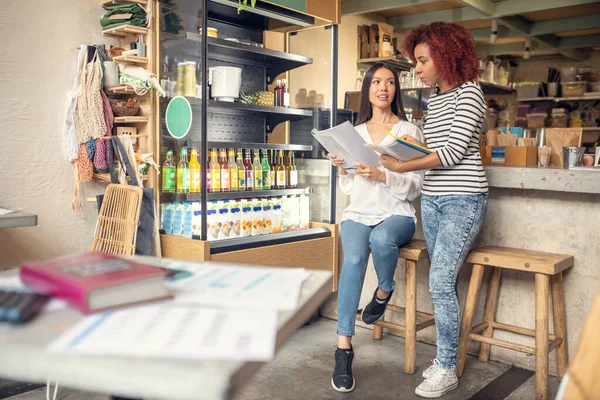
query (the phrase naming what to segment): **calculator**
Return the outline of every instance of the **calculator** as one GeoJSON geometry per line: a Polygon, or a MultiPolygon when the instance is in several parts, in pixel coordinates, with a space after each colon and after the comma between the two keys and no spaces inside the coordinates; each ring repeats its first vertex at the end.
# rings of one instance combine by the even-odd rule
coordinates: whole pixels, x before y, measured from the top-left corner
{"type": "Polygon", "coordinates": [[[0,288],[0,322],[19,323],[27,322],[34,318],[43,308],[49,299],[49,296],[42,295],[33,293],[20,291],[2,290],[0,288]]]}

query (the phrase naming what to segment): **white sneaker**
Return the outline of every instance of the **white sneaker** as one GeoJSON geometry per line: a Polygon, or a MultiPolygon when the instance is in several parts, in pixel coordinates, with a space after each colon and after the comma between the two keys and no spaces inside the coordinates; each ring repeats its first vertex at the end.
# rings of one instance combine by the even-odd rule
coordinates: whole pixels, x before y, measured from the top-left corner
{"type": "Polygon", "coordinates": [[[458,387],[458,379],[454,370],[446,370],[440,367],[438,367],[433,374],[419,385],[415,390],[415,392],[418,396],[426,398],[437,398],[442,396],[452,390],[458,387]]]}
{"type": "Polygon", "coordinates": [[[440,368],[441,368],[441,365],[437,359],[433,359],[435,360],[432,360],[432,365],[425,370],[423,371],[422,376],[425,380],[429,378],[440,368]]]}

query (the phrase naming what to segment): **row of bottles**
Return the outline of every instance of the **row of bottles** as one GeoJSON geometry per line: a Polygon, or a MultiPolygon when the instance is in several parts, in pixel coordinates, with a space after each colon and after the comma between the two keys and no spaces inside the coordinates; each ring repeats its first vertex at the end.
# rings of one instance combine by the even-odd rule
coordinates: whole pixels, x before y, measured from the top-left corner
{"type": "MultiPolygon", "coordinates": [[[[285,152],[281,150],[262,150],[262,160],[260,150],[245,150],[225,149],[211,149],[209,155],[208,164],[206,170],[206,178],[207,192],[232,192],[298,188],[298,173],[295,161],[295,155],[293,151],[285,152]]],[[[166,151],[166,159],[162,168],[163,179],[162,186],[163,193],[199,193],[201,189],[201,181],[202,171],[198,158],[197,149],[191,149],[191,156],[188,162],[188,148],[184,146],[181,150],[179,162],[175,164],[173,150],[166,151]]]]}

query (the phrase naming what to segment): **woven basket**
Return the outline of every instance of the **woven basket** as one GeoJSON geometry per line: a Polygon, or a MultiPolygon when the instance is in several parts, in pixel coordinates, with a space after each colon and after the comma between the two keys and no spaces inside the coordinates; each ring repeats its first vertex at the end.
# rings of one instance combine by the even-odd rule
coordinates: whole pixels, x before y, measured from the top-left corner
{"type": "Polygon", "coordinates": [[[138,114],[140,109],[139,104],[134,107],[125,107],[126,102],[121,100],[110,100],[111,107],[115,115],[121,117],[130,116],[134,116],[138,114]]]}

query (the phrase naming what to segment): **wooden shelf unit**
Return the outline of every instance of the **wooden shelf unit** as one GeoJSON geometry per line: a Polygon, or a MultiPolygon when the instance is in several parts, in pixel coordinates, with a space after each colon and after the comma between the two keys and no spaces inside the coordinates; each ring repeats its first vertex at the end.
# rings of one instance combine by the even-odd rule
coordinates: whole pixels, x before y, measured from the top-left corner
{"type": "Polygon", "coordinates": [[[148,28],[141,27],[129,25],[122,25],[113,28],[107,29],[102,31],[103,36],[108,36],[120,38],[123,38],[130,35],[144,34],[148,34],[148,28]]]}
{"type": "Polygon", "coordinates": [[[147,57],[142,57],[130,55],[127,55],[123,56],[119,56],[113,57],[113,61],[115,62],[122,63],[139,64],[143,65],[148,64],[148,60],[149,61],[147,57]]]}
{"type": "Polygon", "coordinates": [[[144,6],[148,4],[148,0],[104,0],[99,3],[103,6],[119,5],[132,4],[139,4],[144,6]]]}
{"type": "MultiPolygon", "coordinates": [[[[126,116],[124,117],[115,117],[114,122],[117,123],[146,123],[150,120],[148,116],[126,116]]],[[[148,135],[143,135],[146,136],[148,135]]]]}

